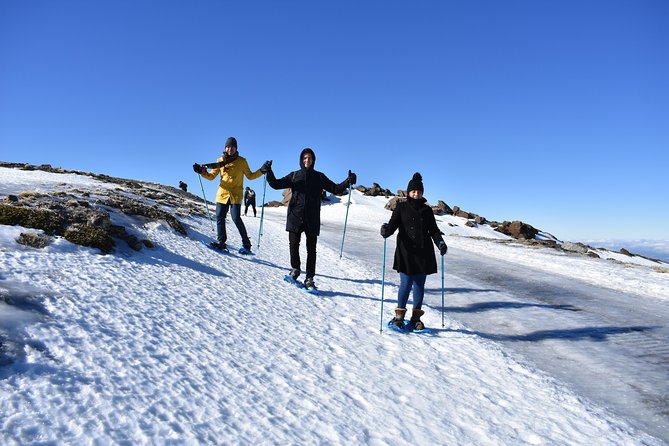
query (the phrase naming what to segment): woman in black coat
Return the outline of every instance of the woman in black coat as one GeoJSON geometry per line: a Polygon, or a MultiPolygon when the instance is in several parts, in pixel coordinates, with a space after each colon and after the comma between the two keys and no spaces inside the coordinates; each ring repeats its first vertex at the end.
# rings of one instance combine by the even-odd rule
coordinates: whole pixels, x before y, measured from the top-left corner
{"type": "Polygon", "coordinates": [[[437,225],[431,208],[427,205],[423,195],[424,189],[420,173],[415,173],[408,184],[407,191],[408,199],[404,202],[398,203],[388,223],[382,225],[380,233],[385,238],[390,236],[399,228],[396,246],[393,268],[400,273],[400,285],[398,293],[398,302],[394,317],[391,323],[400,328],[404,328],[404,317],[407,311],[406,306],[410,292],[413,288],[413,309],[409,324],[412,329],[420,330],[424,329],[424,325],[420,318],[424,313],[422,306],[426,276],[437,272],[437,265],[431,241],[437,246],[442,256],[447,252],[447,247],[443,239],[442,234],[437,225]]]}
{"type": "Polygon", "coordinates": [[[307,289],[316,289],[313,279],[315,275],[317,238],[320,233],[320,217],[321,199],[323,190],[338,195],[343,193],[348,187],[356,182],[356,175],[349,170],[349,174],[346,180],[339,184],[334,183],[324,174],[314,169],[316,159],[315,154],[311,148],[304,148],[299,157],[300,169],[290,173],[282,178],[277,179],[271,169],[271,162],[267,162],[261,169],[266,173],[268,184],[274,189],[291,189],[292,194],[287,211],[286,230],[289,234],[289,241],[291,270],[290,274],[295,280],[301,274],[301,264],[299,250],[302,232],[306,233],[307,260],[306,267],[306,277],[304,284],[307,289]]]}

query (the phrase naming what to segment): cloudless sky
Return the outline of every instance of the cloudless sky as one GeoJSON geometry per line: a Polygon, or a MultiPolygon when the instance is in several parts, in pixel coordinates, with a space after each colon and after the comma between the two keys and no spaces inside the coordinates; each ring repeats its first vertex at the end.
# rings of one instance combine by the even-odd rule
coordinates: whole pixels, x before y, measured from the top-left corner
{"type": "MultiPolygon", "coordinates": [[[[191,164],[216,161],[228,136],[234,136],[253,170],[270,158],[278,177],[298,168],[298,153],[307,145],[316,151],[316,167],[339,183],[351,169],[358,174],[358,183],[369,187],[374,182],[394,191],[405,188],[414,171],[422,172],[428,201],[440,200],[494,220],[522,220],[561,239],[614,238],[669,239],[669,154],[669,2],[664,0],[466,1],[176,1],[0,0],[0,161],[44,164],[175,185],[182,179],[195,194],[201,189],[191,164]]],[[[204,181],[208,199],[214,199],[217,182],[204,181]]],[[[245,183],[262,195],[263,179],[245,183]]],[[[280,192],[267,189],[267,200],[280,199],[280,192]]]]}

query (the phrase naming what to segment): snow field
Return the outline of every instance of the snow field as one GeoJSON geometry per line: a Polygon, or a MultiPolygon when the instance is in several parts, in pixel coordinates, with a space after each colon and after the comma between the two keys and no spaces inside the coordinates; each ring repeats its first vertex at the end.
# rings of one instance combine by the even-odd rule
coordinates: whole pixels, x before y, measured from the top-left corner
{"type": "MultiPolygon", "coordinates": [[[[0,381],[0,444],[322,444],[381,445],[407,443],[499,445],[662,444],[601,408],[579,397],[554,379],[505,352],[498,344],[466,333],[465,327],[450,318],[441,329],[440,296],[433,291],[426,296],[426,322],[433,334],[409,335],[379,330],[381,297],[380,265],[357,260],[351,253],[364,248],[356,241],[376,233],[387,214],[365,204],[370,198],[358,196],[351,209],[352,230],[369,225],[365,234],[350,235],[351,246],[342,260],[328,240],[336,237],[325,233],[318,249],[317,283],[322,295],[316,298],[281,280],[288,270],[288,243],[281,211],[267,209],[260,249],[256,249],[259,219],[243,218],[257,254],[252,257],[214,253],[196,239],[211,240],[212,226],[205,218],[186,219],[190,238],[178,235],[165,224],[146,224],[135,227],[157,245],[154,250],[105,256],[60,240],[44,250],[33,250],[13,243],[19,228],[0,227],[1,285],[40,291],[48,314],[25,321],[24,332],[40,348],[26,347],[26,357],[0,381]]],[[[391,318],[398,278],[387,265],[383,321],[391,318]]],[[[342,215],[334,205],[323,209],[324,232],[342,215]]],[[[228,220],[229,244],[239,247],[238,233],[228,220]]],[[[427,289],[441,288],[439,275],[430,276],[427,289]]],[[[388,263],[392,265],[392,248],[388,247],[388,263]]]]}

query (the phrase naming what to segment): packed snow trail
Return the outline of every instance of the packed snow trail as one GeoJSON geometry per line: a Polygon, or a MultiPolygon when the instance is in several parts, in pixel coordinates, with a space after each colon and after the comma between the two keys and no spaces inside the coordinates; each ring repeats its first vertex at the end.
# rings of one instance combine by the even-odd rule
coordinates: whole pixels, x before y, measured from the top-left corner
{"type": "Polygon", "coordinates": [[[448,316],[466,323],[472,334],[497,341],[536,364],[543,370],[569,384],[581,394],[613,408],[619,413],[635,421],[639,427],[669,441],[669,334],[669,307],[666,302],[643,298],[558,277],[524,266],[498,261],[492,264],[462,250],[452,250],[454,260],[450,262],[448,300],[445,310],[448,316]]]}
{"type": "MultiPolygon", "coordinates": [[[[502,260],[500,254],[514,252],[512,247],[498,247],[495,261],[481,252],[484,242],[447,236],[446,241],[451,244],[446,263],[446,294],[445,309],[441,304],[441,274],[430,275],[426,284],[426,310],[431,315],[440,314],[443,308],[450,319],[467,325],[458,331],[500,343],[568,384],[581,394],[612,408],[617,412],[633,421],[635,425],[669,442],[669,326],[669,306],[666,301],[622,292],[547,272],[527,265],[532,258],[519,264],[502,260]]],[[[360,226],[346,236],[356,240],[349,245],[357,258],[380,262],[383,245],[377,229],[360,226]]],[[[391,287],[385,293],[393,306],[397,288],[391,287]]],[[[394,237],[389,240],[387,249],[391,265],[394,246],[394,237]]],[[[397,273],[389,269],[385,275],[395,281],[397,273]]],[[[334,238],[325,238],[324,242],[333,246],[334,238]]],[[[440,323],[435,316],[433,324],[440,323]]]]}
{"type": "MultiPolygon", "coordinates": [[[[339,255],[339,244],[333,250],[326,239],[320,244],[317,280],[322,295],[314,297],[281,280],[288,269],[288,240],[279,213],[265,221],[262,246],[253,257],[221,256],[202,246],[199,240],[211,240],[211,223],[204,218],[185,218],[190,237],[178,236],[166,223],[138,223],[134,229],[153,241],[157,248],[136,253],[120,247],[115,255],[100,255],[93,249],[77,247],[59,238],[42,251],[18,245],[14,241],[23,228],[0,226],[0,287],[6,297],[28,295],[43,307],[43,312],[20,310],[31,315],[7,331],[22,347],[21,354],[0,368],[0,444],[166,444],[389,444],[408,443],[497,445],[536,444],[601,444],[658,445],[663,444],[602,407],[583,398],[531,364],[510,354],[497,342],[469,334],[466,327],[449,317],[446,329],[438,328],[440,313],[432,310],[423,318],[434,334],[399,336],[378,333],[381,287],[378,261],[339,255]]],[[[259,219],[244,219],[250,234],[257,233],[259,219]]],[[[396,286],[396,279],[389,276],[387,287],[396,286]]],[[[232,230],[230,245],[239,246],[232,230]]],[[[434,297],[428,296],[426,303],[434,307],[434,297]]],[[[387,318],[393,305],[387,303],[387,318]]]]}

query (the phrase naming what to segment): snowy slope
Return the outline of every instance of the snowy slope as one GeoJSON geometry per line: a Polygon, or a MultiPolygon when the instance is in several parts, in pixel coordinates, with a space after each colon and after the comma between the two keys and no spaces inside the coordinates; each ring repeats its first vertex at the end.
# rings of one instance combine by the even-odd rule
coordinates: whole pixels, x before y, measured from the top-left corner
{"type": "MultiPolygon", "coordinates": [[[[288,268],[288,245],[284,225],[285,209],[266,209],[260,246],[255,257],[219,254],[204,247],[198,240],[211,240],[213,229],[207,218],[182,218],[190,236],[180,236],[166,224],[136,222],[134,229],[156,244],[154,249],[137,252],[120,249],[113,255],[101,255],[94,249],[78,247],[60,239],[41,251],[14,243],[22,228],[0,226],[0,293],[20,306],[0,302],[0,333],[4,349],[13,353],[0,362],[0,444],[393,444],[410,443],[498,445],[535,444],[664,444],[614,414],[576,394],[565,385],[491,341],[464,333],[459,322],[448,318],[442,330],[440,313],[429,311],[423,319],[434,331],[427,335],[379,334],[382,288],[379,225],[389,218],[384,199],[366,197],[354,192],[344,255],[340,260],[337,240],[346,207],[342,202],[323,207],[323,235],[319,250],[317,282],[322,294],[316,298],[280,280],[288,268]],[[368,248],[378,252],[378,264],[361,260],[354,253],[368,248]]],[[[521,248],[450,235],[447,240],[451,246],[543,265],[548,270],[590,281],[632,273],[609,286],[624,288],[634,279],[636,292],[655,299],[669,295],[666,275],[640,267],[628,268],[609,262],[524,248],[524,254],[513,254],[521,248]]],[[[86,177],[1,169],[0,195],[28,190],[91,189],[112,187],[86,177]]],[[[398,275],[387,266],[383,320],[390,319],[398,275]]],[[[252,240],[256,243],[260,219],[244,218],[252,240]]],[[[439,223],[446,234],[471,228],[451,228],[443,217],[439,223]]],[[[229,222],[230,244],[240,245],[234,226],[229,222]]],[[[426,302],[437,304],[438,294],[430,294],[426,302]]]]}

